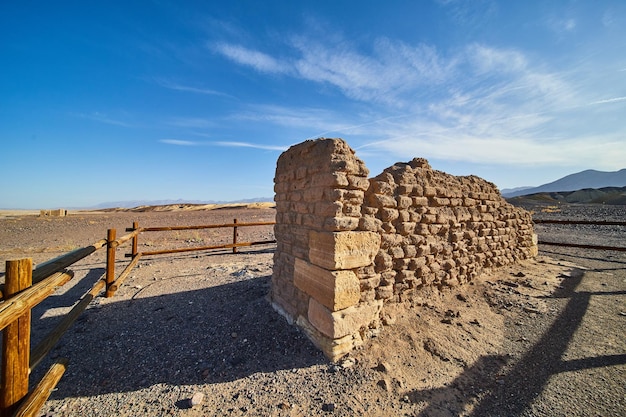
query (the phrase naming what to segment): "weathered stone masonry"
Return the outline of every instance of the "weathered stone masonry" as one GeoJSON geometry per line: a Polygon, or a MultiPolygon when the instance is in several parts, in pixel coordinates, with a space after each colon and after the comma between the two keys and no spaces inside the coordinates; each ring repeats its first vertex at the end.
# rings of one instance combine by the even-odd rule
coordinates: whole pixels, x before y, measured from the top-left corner
{"type": "Polygon", "coordinates": [[[277,163],[275,181],[276,221],[275,232],[277,243],[272,280],[271,298],[273,306],[291,322],[295,322],[328,357],[335,360],[360,345],[379,327],[385,303],[409,300],[425,286],[453,287],[470,281],[485,269],[504,265],[535,256],[538,248],[530,214],[507,203],[493,184],[474,176],[456,177],[432,169],[425,159],[414,159],[408,163],[398,163],[371,179],[367,168],[342,139],[319,139],[295,145],[281,155],[277,163]]]}

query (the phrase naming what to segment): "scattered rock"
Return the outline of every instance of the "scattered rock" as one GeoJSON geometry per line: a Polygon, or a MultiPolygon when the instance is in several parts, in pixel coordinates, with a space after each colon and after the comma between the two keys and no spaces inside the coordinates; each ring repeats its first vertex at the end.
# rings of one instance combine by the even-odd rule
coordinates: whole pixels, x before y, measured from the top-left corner
{"type": "Polygon", "coordinates": [[[532,307],[524,307],[523,310],[528,313],[539,314],[541,314],[541,311],[539,309],[532,307]]]}
{"type": "Polygon", "coordinates": [[[377,385],[382,388],[386,391],[390,391],[390,384],[386,379],[382,379],[377,382],[377,385]]]}
{"type": "Polygon", "coordinates": [[[467,297],[462,294],[457,294],[456,297],[459,301],[466,302],[468,301],[467,297]]]}
{"type": "Polygon", "coordinates": [[[340,364],[340,366],[344,369],[350,368],[354,366],[356,363],[356,359],[355,359],[351,357],[346,357],[340,364]]]}
{"type": "Polygon", "coordinates": [[[386,362],[382,361],[378,363],[378,364],[374,369],[380,372],[384,372],[385,373],[389,372],[390,368],[390,365],[386,362]]]}
{"type": "Polygon", "coordinates": [[[189,403],[190,407],[194,407],[201,404],[203,402],[204,398],[204,394],[201,392],[197,392],[190,398],[189,403]]]}
{"type": "Polygon", "coordinates": [[[388,326],[395,324],[396,320],[395,318],[387,314],[385,314],[382,318],[381,320],[383,324],[383,325],[388,326]]]}
{"type": "Polygon", "coordinates": [[[329,412],[334,412],[336,407],[334,403],[326,403],[322,405],[322,411],[329,412]]]}
{"type": "Polygon", "coordinates": [[[447,310],[445,313],[445,317],[455,318],[456,317],[460,317],[460,312],[455,312],[452,310],[447,310]]]}
{"type": "Polygon", "coordinates": [[[450,358],[441,350],[440,350],[432,338],[427,338],[424,342],[423,346],[426,351],[446,362],[450,361],[450,358]]]}

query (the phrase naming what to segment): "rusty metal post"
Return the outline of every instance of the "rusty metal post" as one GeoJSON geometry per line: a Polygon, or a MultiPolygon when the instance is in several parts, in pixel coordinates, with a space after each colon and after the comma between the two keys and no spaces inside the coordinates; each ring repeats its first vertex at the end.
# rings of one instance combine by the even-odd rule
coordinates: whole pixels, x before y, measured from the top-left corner
{"type": "MultiPolygon", "coordinates": [[[[235,246],[237,243],[237,226],[234,226],[233,229],[233,244],[232,253],[237,253],[237,247],[235,246]]],[[[233,221],[234,224],[237,224],[237,220],[236,217],[233,221]]]]}
{"type": "Polygon", "coordinates": [[[106,297],[109,298],[113,296],[114,292],[111,287],[114,282],[115,278],[115,256],[116,248],[114,244],[116,237],[116,229],[108,229],[107,234],[107,248],[106,271],[106,297]]]}
{"type": "MultiPolygon", "coordinates": [[[[2,345],[2,369],[0,377],[0,416],[12,416],[22,399],[28,394],[29,376],[31,311],[29,310],[3,330],[2,345]]],[[[5,295],[7,299],[32,285],[32,258],[6,261],[5,288],[5,295]]]]}

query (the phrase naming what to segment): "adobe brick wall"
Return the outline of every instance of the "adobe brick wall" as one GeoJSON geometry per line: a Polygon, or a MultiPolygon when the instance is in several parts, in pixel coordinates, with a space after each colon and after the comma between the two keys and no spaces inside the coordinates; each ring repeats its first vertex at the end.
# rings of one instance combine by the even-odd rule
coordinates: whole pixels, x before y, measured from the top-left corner
{"type": "Polygon", "coordinates": [[[53,210],[40,210],[40,217],[63,217],[67,216],[67,210],[63,209],[55,209],[53,210]]]}
{"type": "Polygon", "coordinates": [[[275,309],[302,328],[313,342],[333,361],[365,342],[381,325],[380,319],[386,304],[409,300],[425,286],[454,287],[472,280],[486,268],[497,267],[535,256],[538,250],[530,213],[506,203],[495,185],[475,176],[457,177],[433,170],[425,159],[414,159],[408,163],[397,163],[370,180],[367,168],[342,139],[319,139],[306,141],[292,147],[278,158],[275,179],[276,222],[275,233],[277,242],[270,298],[275,309]]]}

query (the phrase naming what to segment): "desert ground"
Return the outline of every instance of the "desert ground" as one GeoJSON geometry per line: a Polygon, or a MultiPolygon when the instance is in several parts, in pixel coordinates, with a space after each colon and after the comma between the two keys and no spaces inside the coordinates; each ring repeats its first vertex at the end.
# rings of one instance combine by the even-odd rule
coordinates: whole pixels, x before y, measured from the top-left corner
{"type": "MultiPolygon", "coordinates": [[[[143,257],[114,298],[96,298],[40,367],[35,370],[30,381],[36,382],[55,358],[69,358],[69,368],[40,414],[57,416],[419,416],[624,416],[626,407],[626,253],[541,246],[538,258],[520,264],[490,271],[468,285],[443,292],[428,290],[411,303],[399,306],[399,318],[386,320],[386,326],[368,345],[336,363],[329,362],[296,327],[290,326],[267,302],[275,244],[228,250],[205,251],[143,257]],[[191,408],[190,399],[201,392],[203,401],[191,408]]],[[[194,225],[239,222],[273,221],[274,209],[267,205],[251,206],[142,208],[136,211],[74,212],[63,218],[39,217],[36,213],[0,212],[0,259],[30,257],[37,264],[104,238],[107,229],[116,228],[118,238],[136,220],[140,226],[194,225]]],[[[38,341],[104,272],[105,251],[101,250],[73,266],[76,277],[33,311],[33,345],[38,341]]],[[[232,228],[140,234],[139,251],[221,244],[232,240],[232,228]]],[[[625,227],[535,226],[541,240],[626,246],[625,227]]],[[[530,207],[536,218],[579,218],[626,219],[626,206],[580,206],[550,207],[530,207]]],[[[238,241],[273,240],[271,226],[240,228],[238,241]]],[[[129,260],[118,254],[116,268],[119,272],[129,260]]]]}

